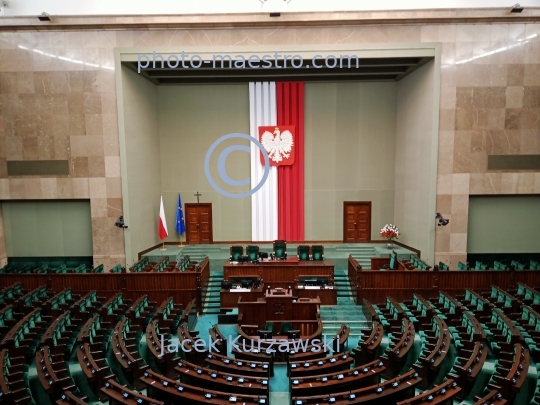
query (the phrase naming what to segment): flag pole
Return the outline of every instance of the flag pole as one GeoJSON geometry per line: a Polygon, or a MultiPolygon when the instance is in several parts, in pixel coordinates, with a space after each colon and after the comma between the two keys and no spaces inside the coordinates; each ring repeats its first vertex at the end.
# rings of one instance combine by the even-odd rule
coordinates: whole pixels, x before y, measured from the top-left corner
{"type": "Polygon", "coordinates": [[[165,249],[164,242],[162,242],[162,248],[160,248],[160,251],[166,251],[167,249],[166,247],[165,249]]]}

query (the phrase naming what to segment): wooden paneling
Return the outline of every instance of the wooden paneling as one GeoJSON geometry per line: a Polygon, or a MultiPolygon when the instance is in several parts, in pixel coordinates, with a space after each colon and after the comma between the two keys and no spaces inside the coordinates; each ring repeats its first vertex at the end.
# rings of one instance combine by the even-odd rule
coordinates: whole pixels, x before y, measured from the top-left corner
{"type": "Polygon", "coordinates": [[[378,270],[384,266],[388,266],[390,263],[390,258],[384,258],[372,257],[371,260],[371,267],[369,267],[373,270],[378,270]]]}
{"type": "Polygon", "coordinates": [[[149,300],[160,302],[171,296],[174,298],[175,302],[185,305],[195,297],[198,312],[202,310],[200,293],[203,283],[208,279],[209,269],[209,262],[206,258],[201,264],[201,271],[195,271],[151,273],[126,273],[104,274],[7,274],[0,276],[0,288],[8,286],[16,282],[21,282],[24,289],[32,290],[42,285],[46,285],[48,289],[58,292],[68,287],[76,294],[83,294],[95,289],[99,296],[109,298],[120,291],[125,298],[134,300],[144,294],[148,295],[149,300]]]}
{"type": "Polygon", "coordinates": [[[227,281],[232,277],[257,277],[264,280],[265,283],[279,282],[286,283],[290,283],[291,286],[300,280],[300,277],[327,277],[331,286],[334,281],[334,263],[326,260],[324,261],[291,262],[279,261],[268,262],[257,264],[246,263],[244,264],[232,264],[225,262],[224,267],[224,280],[227,281]]]}
{"type": "MultiPolygon", "coordinates": [[[[472,289],[478,291],[485,291],[490,289],[492,285],[497,285],[504,289],[514,287],[520,282],[533,286],[540,286],[540,271],[446,271],[442,272],[426,271],[361,271],[356,271],[356,302],[361,303],[363,298],[375,303],[384,301],[387,296],[392,296],[399,301],[403,300],[412,299],[413,293],[420,294],[427,298],[437,296],[439,291],[446,291],[452,295],[462,293],[467,289],[472,289]]],[[[351,284],[355,284],[354,263],[349,262],[349,277],[351,284]]]]}

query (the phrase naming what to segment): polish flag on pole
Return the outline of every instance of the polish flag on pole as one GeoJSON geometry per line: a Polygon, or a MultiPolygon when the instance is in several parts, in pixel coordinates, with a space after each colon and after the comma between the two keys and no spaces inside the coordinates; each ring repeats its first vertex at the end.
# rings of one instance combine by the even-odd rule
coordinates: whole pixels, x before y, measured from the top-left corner
{"type": "Polygon", "coordinates": [[[158,235],[161,240],[165,239],[168,235],[168,233],[164,209],[162,196],[161,195],[160,210],[158,222],[158,235]]]}

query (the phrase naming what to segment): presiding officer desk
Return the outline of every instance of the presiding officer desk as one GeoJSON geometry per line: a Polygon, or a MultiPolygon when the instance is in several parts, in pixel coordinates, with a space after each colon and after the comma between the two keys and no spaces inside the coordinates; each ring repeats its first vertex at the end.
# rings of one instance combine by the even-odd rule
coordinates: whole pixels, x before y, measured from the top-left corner
{"type": "MultiPolygon", "coordinates": [[[[295,257],[284,260],[261,260],[257,263],[247,263],[225,262],[223,266],[224,272],[224,281],[231,282],[247,279],[258,279],[263,281],[267,287],[276,288],[286,288],[290,287],[294,289],[294,295],[300,298],[315,298],[319,297],[323,305],[335,305],[337,302],[337,291],[334,285],[334,263],[328,260],[312,261],[300,261],[295,257]],[[304,279],[324,279],[326,283],[325,287],[306,288],[303,284],[304,279]]],[[[222,306],[227,307],[231,307],[233,297],[222,297],[222,306]]],[[[255,296],[245,296],[241,300],[252,300],[255,296]]],[[[261,293],[258,297],[263,297],[262,290],[261,293]]]]}

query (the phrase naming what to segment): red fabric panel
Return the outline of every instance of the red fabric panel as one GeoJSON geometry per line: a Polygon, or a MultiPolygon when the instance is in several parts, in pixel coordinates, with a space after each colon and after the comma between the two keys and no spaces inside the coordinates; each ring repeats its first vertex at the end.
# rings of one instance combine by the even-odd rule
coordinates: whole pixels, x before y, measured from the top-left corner
{"type": "Polygon", "coordinates": [[[304,82],[276,82],[277,125],[296,125],[295,144],[295,163],[290,166],[278,166],[278,238],[289,241],[304,241],[304,235],[304,82]]]}

